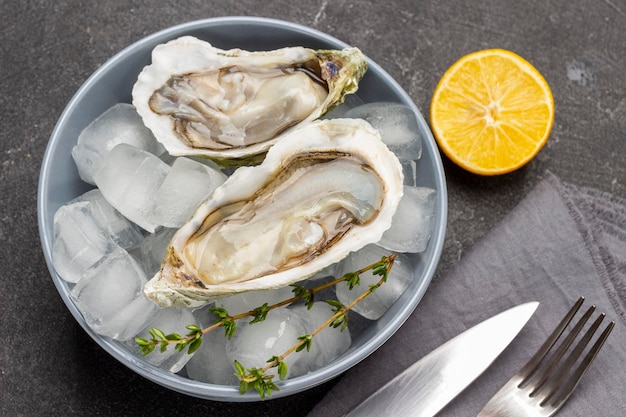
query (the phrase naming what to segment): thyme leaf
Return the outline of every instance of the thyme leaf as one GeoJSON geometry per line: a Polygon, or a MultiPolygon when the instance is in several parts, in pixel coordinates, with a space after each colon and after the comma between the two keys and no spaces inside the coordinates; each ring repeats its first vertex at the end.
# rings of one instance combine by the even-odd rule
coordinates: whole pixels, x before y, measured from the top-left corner
{"type": "Polygon", "coordinates": [[[176,333],[166,334],[160,329],[153,327],[148,330],[150,338],[135,337],[135,341],[141,354],[146,355],[151,353],[158,347],[161,352],[166,351],[169,345],[173,345],[176,351],[182,352],[186,349],[189,354],[194,353],[201,345],[203,335],[219,327],[224,327],[225,335],[230,340],[235,333],[237,328],[236,320],[245,317],[253,317],[249,324],[264,321],[271,310],[285,306],[302,299],[308,310],[313,306],[315,293],[344,281],[351,290],[360,285],[360,274],[370,270],[373,274],[381,277],[377,283],[368,286],[368,289],[348,305],[343,305],[339,300],[324,300],[327,304],[331,306],[333,315],[312,332],[298,337],[294,345],[280,356],[271,356],[264,368],[245,368],[238,360],[234,361],[235,371],[234,375],[240,380],[239,390],[242,394],[251,390],[256,390],[262,400],[281,388],[273,381],[274,375],[266,373],[273,368],[277,368],[277,374],[281,380],[285,379],[288,373],[288,367],[284,359],[290,354],[305,350],[310,351],[315,336],[326,327],[338,328],[342,331],[346,329],[348,324],[348,311],[387,281],[389,273],[397,256],[393,254],[387,257],[382,257],[380,261],[313,288],[307,288],[299,284],[292,285],[294,297],[288,299],[272,305],[266,303],[245,313],[231,316],[225,308],[217,307],[208,309],[216,318],[215,322],[209,327],[203,328],[195,324],[185,326],[189,333],[184,337],[176,333]]]}

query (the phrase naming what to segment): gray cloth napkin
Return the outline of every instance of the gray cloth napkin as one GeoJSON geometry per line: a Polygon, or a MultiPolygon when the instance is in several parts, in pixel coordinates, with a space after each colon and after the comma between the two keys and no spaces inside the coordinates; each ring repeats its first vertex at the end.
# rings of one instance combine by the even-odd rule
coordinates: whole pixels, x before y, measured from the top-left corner
{"type": "Polygon", "coordinates": [[[612,334],[574,393],[560,411],[559,416],[626,416],[626,279],[626,201],[596,190],[568,185],[549,173],[504,220],[476,244],[451,272],[433,282],[413,314],[394,336],[368,358],[346,373],[312,411],[308,417],[329,417],[342,416],[407,367],[449,339],[492,315],[523,302],[538,300],[541,304],[526,326],[488,370],[437,415],[442,416],[475,416],[483,406],[498,390],[532,355],[579,296],[586,296],[582,311],[593,304],[617,323],[612,334]]]}

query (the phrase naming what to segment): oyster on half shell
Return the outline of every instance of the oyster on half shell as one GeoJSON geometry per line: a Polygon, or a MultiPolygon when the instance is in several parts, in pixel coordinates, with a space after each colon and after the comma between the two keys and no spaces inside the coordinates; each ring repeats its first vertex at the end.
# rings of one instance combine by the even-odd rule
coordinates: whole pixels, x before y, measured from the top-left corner
{"type": "Polygon", "coordinates": [[[238,165],[259,161],[264,153],[274,144],[281,133],[297,125],[317,119],[333,107],[343,102],[345,94],[354,92],[367,67],[363,54],[356,47],[339,50],[314,50],[302,47],[289,47],[271,51],[251,52],[238,49],[222,50],[196,38],[187,36],[157,46],[152,53],[152,63],[142,70],[133,88],[133,103],[146,125],[172,155],[201,155],[215,160],[224,165],[238,165]]]}
{"type": "Polygon", "coordinates": [[[367,244],[377,242],[390,225],[403,191],[402,168],[397,158],[381,141],[379,133],[362,119],[334,119],[312,122],[286,134],[268,153],[262,164],[254,167],[241,167],[198,208],[190,220],[177,231],[168,247],[160,271],[144,286],[144,294],[160,306],[194,307],[205,304],[213,299],[241,292],[282,287],[303,280],[329,265],[337,262],[367,244]]]}

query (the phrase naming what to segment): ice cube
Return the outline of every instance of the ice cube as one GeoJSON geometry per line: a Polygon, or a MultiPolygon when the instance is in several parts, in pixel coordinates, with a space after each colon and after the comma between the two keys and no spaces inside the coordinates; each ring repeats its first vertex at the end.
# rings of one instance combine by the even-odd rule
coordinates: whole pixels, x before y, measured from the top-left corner
{"type": "MultiPolygon", "coordinates": [[[[298,362],[294,366],[291,373],[292,377],[306,374],[328,364],[345,352],[351,346],[351,337],[349,329],[333,328],[326,325],[319,333],[314,336],[310,351],[303,354],[298,362]]],[[[330,305],[322,301],[317,301],[309,311],[304,305],[300,305],[290,308],[291,311],[301,316],[307,333],[311,334],[334,314],[330,305]]]]}
{"type": "Polygon", "coordinates": [[[383,141],[389,148],[401,161],[406,160],[416,160],[421,157],[422,149],[422,145],[416,117],[411,108],[403,104],[387,102],[376,102],[362,105],[351,109],[345,113],[345,117],[354,118],[361,118],[367,121],[375,128],[379,130],[383,141]]]}
{"type": "MultiPolygon", "coordinates": [[[[157,308],[148,321],[144,330],[140,332],[137,336],[147,339],[151,338],[148,331],[150,328],[155,327],[163,331],[166,335],[176,333],[184,337],[189,332],[186,328],[186,325],[195,324],[195,319],[190,309],[168,308],[157,308]]],[[[195,353],[189,354],[186,349],[182,352],[177,351],[173,345],[167,347],[166,352],[160,352],[157,347],[154,352],[142,357],[148,362],[158,367],[174,373],[179,372],[192,357],[195,353]]],[[[138,352],[137,344],[133,340],[128,343],[131,350],[138,352]]]]}
{"type": "MultiPolygon", "coordinates": [[[[370,320],[376,320],[382,316],[394,302],[398,299],[413,280],[413,268],[407,255],[397,254],[396,259],[385,283],[354,306],[352,310],[370,320]]],[[[360,250],[351,254],[341,262],[340,269],[343,274],[356,271],[379,261],[384,256],[390,256],[390,252],[376,245],[368,245],[360,250]]],[[[360,275],[360,285],[350,290],[345,283],[337,284],[336,291],[338,300],[345,305],[349,304],[368,289],[370,285],[376,284],[382,278],[368,271],[360,275]]]]}
{"type": "Polygon", "coordinates": [[[110,150],[120,143],[127,143],[156,155],[163,153],[164,149],[156,140],[149,129],[145,127],[141,118],[131,104],[120,103],[111,107],[86,127],[80,134],[76,145],[71,151],[82,180],[91,184],[95,184],[94,178],[95,174],[103,164],[104,159],[110,150]]]}
{"type": "Polygon", "coordinates": [[[159,270],[165,254],[166,249],[177,229],[171,228],[160,228],[154,232],[156,233],[148,234],[141,244],[140,249],[142,263],[145,272],[148,277],[154,276],[159,270]]]}
{"type": "MultiPolygon", "coordinates": [[[[320,271],[314,275],[308,278],[304,281],[297,283],[308,289],[312,289],[323,285],[328,285],[328,286],[314,293],[313,296],[314,301],[332,299],[336,298],[334,285],[329,285],[329,283],[339,277],[338,262],[320,271]]],[[[293,304],[299,304],[299,301],[293,304]]]]}
{"type": "Polygon", "coordinates": [[[109,203],[130,220],[150,232],[154,232],[158,225],[150,221],[149,217],[154,209],[155,196],[170,169],[168,165],[152,154],[127,144],[119,144],[109,152],[104,161],[102,168],[96,173],[94,178],[97,185],[109,203]]]}
{"type": "Polygon", "coordinates": [[[161,160],[170,166],[172,166],[174,163],[178,158],[166,152],[162,154],[159,157],[161,160]]]}
{"type": "Polygon", "coordinates": [[[391,227],[384,233],[378,245],[392,251],[400,252],[417,253],[425,250],[431,235],[435,216],[436,200],[436,190],[425,187],[418,187],[404,186],[404,192],[392,221],[391,227]]]}
{"type": "Polygon", "coordinates": [[[338,265],[339,264],[335,263],[324,268],[316,273],[312,276],[308,278],[305,282],[309,282],[329,277],[337,278],[338,270],[337,271],[338,265]]]}
{"type": "MultiPolygon", "coordinates": [[[[239,320],[237,330],[233,337],[227,342],[226,351],[230,364],[237,360],[246,368],[264,368],[267,364],[267,360],[274,356],[278,356],[283,354],[298,342],[298,337],[307,333],[300,316],[284,308],[271,311],[265,320],[254,324],[249,324],[252,319],[246,318],[239,320]]],[[[285,359],[288,369],[287,378],[290,374],[290,369],[294,368],[301,356],[307,354],[306,350],[290,354],[285,359]]],[[[272,368],[266,372],[271,375],[277,375],[276,368],[272,368]]]]}
{"type": "Polygon", "coordinates": [[[154,223],[168,227],[180,227],[193,213],[201,202],[226,180],[226,176],[218,170],[188,158],[181,157],[176,159],[159,189],[155,197],[154,211],[151,213],[150,220],[154,223]]]}
{"type": "Polygon", "coordinates": [[[227,339],[224,335],[222,329],[216,329],[204,335],[200,347],[186,365],[187,375],[192,379],[213,384],[234,386],[239,384],[239,380],[234,376],[235,369],[232,361],[227,355],[226,349],[227,339]]]}
{"type": "Polygon", "coordinates": [[[270,305],[278,303],[293,297],[294,295],[292,286],[282,287],[283,288],[255,291],[249,291],[222,298],[215,301],[215,306],[225,308],[230,315],[234,315],[247,312],[261,306],[266,303],[270,305]]]}
{"type": "Polygon", "coordinates": [[[104,257],[117,249],[118,247],[98,221],[92,205],[88,202],[77,201],[65,205],[58,209],[54,217],[54,236],[52,252],[52,262],[56,271],[60,277],[69,282],[79,282],[85,270],[94,265],[104,257]]]}
{"type": "Polygon", "coordinates": [[[143,286],[147,280],[143,271],[136,261],[123,249],[120,248],[86,271],[83,276],[72,290],[70,294],[76,305],[83,315],[87,324],[99,334],[123,341],[132,338],[144,328],[157,306],[145,298],[142,292],[143,286]]]}
{"type": "Polygon", "coordinates": [[[355,94],[349,94],[345,96],[344,102],[331,110],[322,117],[324,119],[334,119],[338,118],[347,117],[346,114],[348,111],[364,104],[364,101],[360,97],[355,94]]]}
{"type": "Polygon", "coordinates": [[[125,217],[110,204],[104,197],[99,189],[95,189],[87,192],[71,201],[74,202],[83,202],[85,201],[90,203],[96,219],[101,226],[106,231],[113,241],[123,248],[127,249],[132,248],[140,244],[143,240],[144,236],[140,228],[125,217]]]}
{"type": "Polygon", "coordinates": [[[404,185],[413,186],[417,186],[417,162],[414,160],[409,160],[407,161],[401,161],[402,168],[404,177],[404,185]]]}

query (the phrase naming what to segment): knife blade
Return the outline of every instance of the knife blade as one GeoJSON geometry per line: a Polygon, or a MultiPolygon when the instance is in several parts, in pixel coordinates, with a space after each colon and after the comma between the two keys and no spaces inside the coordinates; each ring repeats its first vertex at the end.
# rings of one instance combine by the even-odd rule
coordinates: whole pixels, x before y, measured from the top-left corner
{"type": "Polygon", "coordinates": [[[538,306],[538,301],[522,304],[500,313],[470,328],[437,348],[412,365],[382,387],[344,417],[400,417],[432,417],[469,385],[492,364],[502,351],[506,348],[528,321],[538,306]]]}

